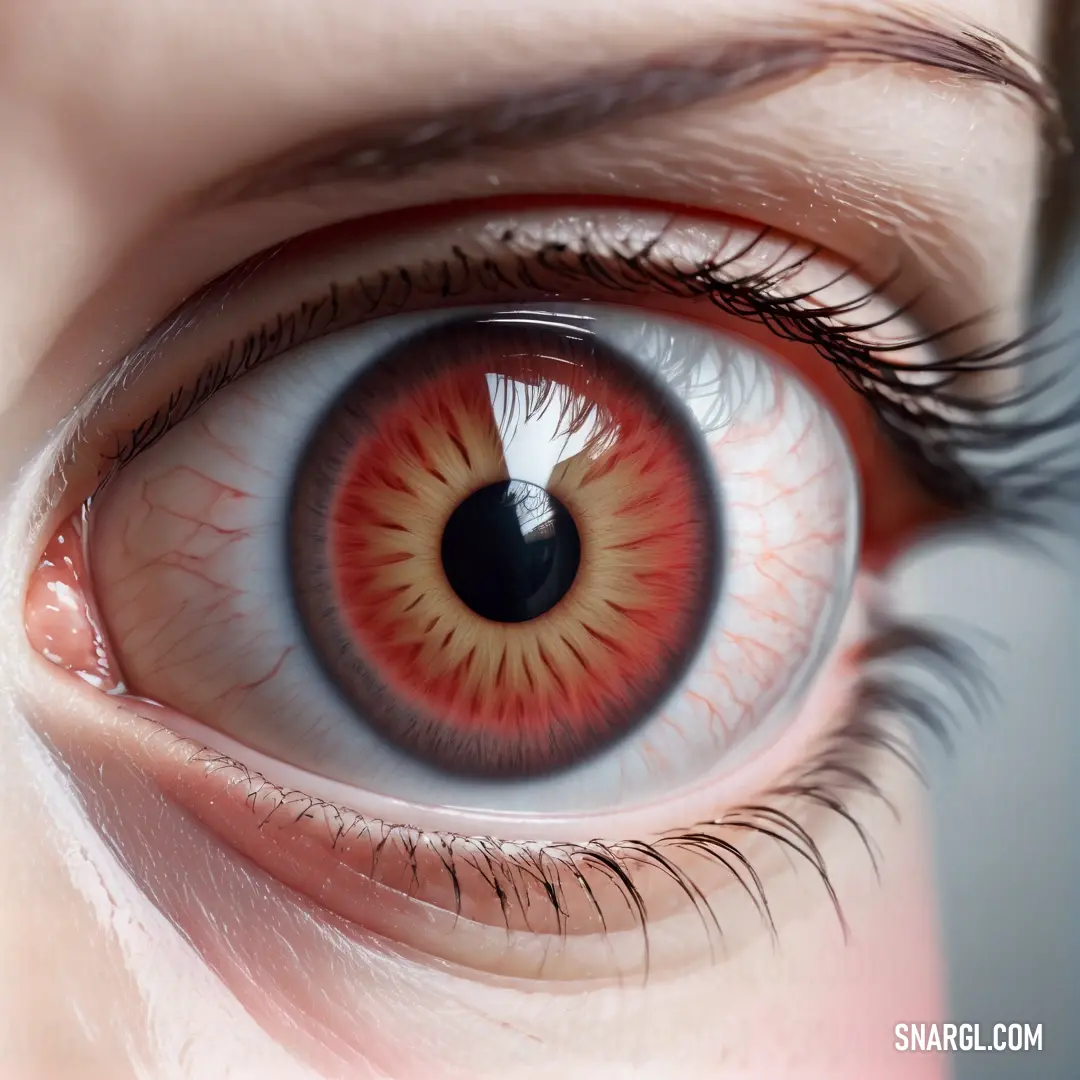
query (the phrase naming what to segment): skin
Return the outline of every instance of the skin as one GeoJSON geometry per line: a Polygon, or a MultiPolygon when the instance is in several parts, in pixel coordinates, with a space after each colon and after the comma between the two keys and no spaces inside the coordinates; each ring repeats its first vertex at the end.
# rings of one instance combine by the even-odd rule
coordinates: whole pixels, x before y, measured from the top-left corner
{"type": "MultiPolygon", "coordinates": [[[[870,267],[885,267],[902,247],[935,272],[942,304],[956,316],[994,311],[980,331],[994,339],[1016,329],[1025,292],[1039,150],[1034,117],[1011,100],[903,69],[836,67],[790,90],[575,139],[553,150],[477,163],[467,159],[385,188],[350,184],[225,207],[191,196],[216,177],[302,137],[359,118],[399,112],[453,87],[462,92],[503,88],[530,74],[637,55],[719,34],[745,17],[746,4],[662,2],[503,4],[479,0],[445,9],[410,0],[389,7],[324,0],[299,6],[262,0],[144,4],[123,0],[72,6],[56,2],[6,5],[0,17],[0,113],[5,117],[0,159],[0,469],[5,525],[0,547],[0,739],[4,743],[0,853],[5,869],[0,935],[0,1072],[10,1077],[315,1077],[628,1076],[927,1078],[943,1075],[943,1058],[894,1052],[893,1024],[941,1016],[939,955],[920,787],[897,761],[878,761],[875,778],[900,814],[871,799],[859,811],[880,852],[880,882],[851,831],[827,822],[818,834],[850,927],[846,944],[826,895],[805,875],[776,872],[770,895],[782,940],[775,948],[762,926],[733,912],[733,942],[718,964],[666,972],[646,984],[556,987],[481,977],[377,944],[250,865],[171,802],[104,699],[45,663],[28,646],[23,620],[27,578],[39,551],[27,548],[25,465],[102,372],[191,290],[276,240],[375,211],[453,197],[552,190],[662,199],[775,225],[870,267]]],[[[826,730],[842,686],[815,692],[795,736],[742,780],[744,800],[775,779],[826,730]]],[[[1037,53],[1041,5],[1020,0],[957,0],[940,4],[1037,53]]],[[[812,8],[808,0],[764,0],[754,6],[759,20],[812,8]]]]}

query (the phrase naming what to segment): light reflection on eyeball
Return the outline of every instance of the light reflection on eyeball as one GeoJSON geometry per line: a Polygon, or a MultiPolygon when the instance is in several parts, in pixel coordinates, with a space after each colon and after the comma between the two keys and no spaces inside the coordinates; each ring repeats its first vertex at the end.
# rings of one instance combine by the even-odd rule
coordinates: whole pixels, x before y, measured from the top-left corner
{"type": "Polygon", "coordinates": [[[445,309],[385,318],[307,344],[228,387],[115,476],[92,508],[88,549],[100,612],[129,689],[195,718],[266,755],[363,790],[424,805],[556,814],[640,804],[733,769],[784,729],[839,631],[857,565],[860,509],[856,466],[829,408],[783,363],[741,339],[677,319],[594,303],[445,309]],[[520,557],[499,560],[507,545],[480,543],[493,528],[514,539],[520,557]]]}

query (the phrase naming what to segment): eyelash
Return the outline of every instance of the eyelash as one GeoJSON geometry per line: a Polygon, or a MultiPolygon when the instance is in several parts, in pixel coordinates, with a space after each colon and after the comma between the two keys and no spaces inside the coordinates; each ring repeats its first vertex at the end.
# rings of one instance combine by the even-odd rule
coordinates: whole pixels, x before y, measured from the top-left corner
{"type": "Polygon", "coordinates": [[[578,888],[606,934],[608,916],[589,879],[594,872],[610,884],[635,919],[643,941],[642,978],[648,980],[650,968],[649,908],[642,888],[634,879],[634,870],[651,870],[668,877],[692,905],[704,930],[712,962],[725,933],[703,890],[666,852],[690,851],[723,867],[751,901],[775,941],[780,940],[762,877],[737,837],[748,834],[768,839],[807,865],[829,898],[846,941],[849,929],[821,849],[798,817],[801,807],[827,810],[855,832],[877,877],[880,867],[873,840],[850,805],[860,795],[888,801],[874,778],[874,754],[891,755],[922,780],[921,771],[893,720],[905,714],[950,746],[954,719],[948,699],[949,690],[973,710],[988,703],[991,683],[979,658],[960,638],[909,623],[890,621],[879,615],[875,632],[859,658],[863,669],[850,711],[813,760],[793,779],[771,790],[758,801],[684,829],[670,830],[651,841],[534,842],[419,830],[414,826],[366,818],[355,811],[273,783],[237,760],[142,717],[178,743],[193,747],[187,763],[200,763],[208,773],[232,772],[261,827],[282,810],[297,821],[321,815],[338,848],[354,837],[377,835],[366,874],[377,883],[379,865],[388,850],[405,858],[407,872],[414,881],[432,862],[422,864],[418,851],[434,852],[455,893],[455,917],[461,918],[462,874],[466,868],[482,879],[498,902],[508,934],[514,927],[516,913],[532,933],[542,930],[530,924],[531,896],[540,897],[559,937],[567,936],[570,915],[567,888],[578,888]],[[900,673],[905,665],[916,667],[921,677],[912,679],[900,673]]]}
{"type": "MultiPolygon", "coordinates": [[[[1060,495],[1074,486],[1077,474],[1047,456],[977,472],[967,464],[1060,430],[1077,417],[1074,405],[1043,421],[1008,420],[1007,415],[1050,383],[977,408],[950,390],[964,374],[1021,368],[1048,352],[1029,334],[1005,344],[915,366],[892,358],[894,354],[947,340],[970,323],[883,348],[869,345],[858,336],[884,324],[849,325],[852,317],[895,284],[890,280],[838,307],[807,307],[811,294],[779,296],[775,290],[818,254],[814,250],[787,261],[783,255],[758,274],[725,279],[725,270],[773,234],[767,228],[738,253],[721,262],[685,270],[652,258],[662,233],[636,250],[603,252],[551,243],[525,255],[516,250],[513,231],[501,236],[513,266],[455,251],[453,259],[414,270],[404,267],[344,286],[332,285],[324,298],[279,315],[236,342],[107,453],[95,495],[123,468],[231,383],[306,340],[405,308],[417,297],[450,300],[475,284],[493,294],[528,290],[542,297],[561,297],[567,285],[627,293],[656,290],[676,298],[704,301],[736,317],[761,324],[782,339],[811,346],[835,367],[847,384],[867,402],[915,477],[928,493],[966,516],[1001,522],[1030,522],[1039,517],[1031,498],[1060,495]],[[903,377],[914,372],[932,375],[932,385],[915,386],[903,377]]],[[[824,808],[854,830],[877,871],[873,841],[850,807],[855,796],[885,798],[874,779],[873,761],[878,752],[894,756],[919,774],[897,721],[904,717],[948,742],[960,701],[969,712],[977,710],[989,691],[987,676],[975,653],[957,637],[909,623],[889,622],[879,613],[875,630],[859,657],[860,675],[852,707],[816,757],[795,778],[775,788],[754,805],[647,841],[539,844],[418,831],[415,827],[368,820],[355,812],[273,784],[232,758],[195,743],[190,760],[212,771],[234,771],[251,804],[304,817],[322,813],[335,836],[378,834],[368,873],[375,878],[381,853],[394,848],[417,875],[421,840],[433,847],[460,903],[460,876],[466,867],[484,880],[496,898],[510,931],[512,899],[529,926],[529,897],[539,889],[557,933],[566,934],[567,888],[577,887],[605,930],[605,914],[589,882],[594,871],[614,886],[643,932],[647,976],[649,947],[647,902],[631,871],[647,868],[668,876],[695,907],[713,949],[722,929],[703,892],[664,851],[692,851],[726,868],[776,936],[763,881],[737,840],[741,834],[763,836],[807,864],[828,894],[843,928],[843,913],[821,851],[799,819],[799,808],[824,808]]],[[[130,368],[114,378],[102,399],[131,374],[130,368]]],[[[245,275],[244,265],[222,279],[224,285],[245,275]]]]}
{"type": "MultiPolygon", "coordinates": [[[[889,317],[859,326],[831,324],[831,318],[850,318],[894,285],[895,276],[840,306],[807,307],[811,294],[784,296],[771,292],[820,253],[816,248],[783,265],[780,257],[764,272],[727,280],[724,270],[749,254],[774,234],[765,228],[748,245],[718,263],[685,270],[649,259],[662,234],[630,252],[573,251],[565,244],[546,244],[507,270],[490,258],[481,262],[456,249],[455,260],[424,266],[425,282],[406,266],[381,274],[377,282],[361,279],[346,288],[333,283],[324,298],[275,317],[230,346],[189,385],[178,387],[162,405],[103,456],[106,466],[95,495],[114,475],[231,383],[304,341],[403,309],[417,295],[447,300],[475,282],[490,292],[532,290],[540,296],[564,297],[553,284],[590,284],[609,291],[631,293],[654,288],[673,298],[704,301],[733,316],[765,326],[780,339],[813,347],[870,406],[881,426],[926,492],[965,516],[996,522],[1034,520],[1031,499],[1055,500],[1075,490],[1077,470],[1044,457],[994,468],[989,459],[1030,441],[1062,431],[1080,417],[1079,401],[1040,421],[1009,419],[1007,414],[1052,389],[1052,377],[1007,399],[979,403],[948,391],[963,376],[1022,369],[1062,347],[1060,342],[1042,344],[1043,326],[1002,344],[916,365],[889,357],[943,341],[972,326],[973,319],[887,346],[869,344],[858,337],[906,313],[911,304],[897,307],[889,317]],[[933,385],[914,386],[904,378],[913,374],[935,376],[933,385]],[[537,281],[535,266],[552,275],[553,282],[537,281]],[[360,310],[343,319],[340,312],[359,302],[360,310]],[[977,471],[965,462],[981,460],[985,468],[977,471]],[[329,316],[316,330],[316,321],[328,310],[329,316]],[[396,287],[398,295],[387,301],[387,293],[396,287]]],[[[243,280],[248,263],[227,274],[227,279],[243,280]]],[[[508,231],[501,240],[512,255],[514,234],[508,231]]],[[[855,271],[849,270],[829,284],[837,284],[855,271]]]]}

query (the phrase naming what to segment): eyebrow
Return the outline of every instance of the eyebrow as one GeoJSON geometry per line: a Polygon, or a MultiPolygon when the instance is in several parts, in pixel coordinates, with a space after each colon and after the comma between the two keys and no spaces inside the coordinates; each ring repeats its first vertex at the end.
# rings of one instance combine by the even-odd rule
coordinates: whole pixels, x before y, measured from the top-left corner
{"type": "Polygon", "coordinates": [[[1033,104],[1053,139],[1061,140],[1059,106],[1051,84],[1034,60],[1004,38],[950,16],[924,17],[863,13],[840,7],[830,9],[830,15],[747,28],[717,43],[683,52],[668,52],[578,73],[574,76],[426,112],[376,120],[309,141],[244,170],[213,192],[226,202],[268,196],[288,190],[351,179],[384,182],[401,180],[424,167],[476,154],[518,151],[576,137],[603,128],[680,110],[705,101],[732,98],[809,76],[837,63],[894,63],[943,72],[960,80],[1010,92],[1033,104]]]}

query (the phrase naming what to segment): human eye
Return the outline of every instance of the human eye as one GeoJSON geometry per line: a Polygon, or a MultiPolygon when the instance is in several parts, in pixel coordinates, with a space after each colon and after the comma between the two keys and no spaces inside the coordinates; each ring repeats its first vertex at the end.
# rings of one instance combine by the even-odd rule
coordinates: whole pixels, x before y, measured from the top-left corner
{"type": "Polygon", "coordinates": [[[30,1030],[31,1075],[51,1075],[57,1052],[108,1076],[660,1076],[867,1077],[934,1065],[893,1051],[892,1013],[936,1018],[941,978],[920,736],[952,734],[989,684],[974,632],[941,614],[949,600],[906,593],[925,538],[1025,525],[1075,480],[1055,450],[1071,407],[1041,366],[1060,334],[1025,325],[1024,299],[1042,120],[1054,121],[1053,97],[1035,63],[1008,43],[1038,52],[1036,7],[984,0],[931,6],[693,3],[386,5],[156,5],[130,13],[116,0],[57,19],[31,5],[10,20],[17,63],[0,89],[6,114],[0,288],[0,462],[10,480],[0,541],[0,723],[5,723],[6,936],[20,995],[9,1028],[30,1030]]]}
{"type": "Polygon", "coordinates": [[[59,455],[67,483],[56,490],[55,529],[29,586],[27,630],[40,653],[109,695],[142,731],[145,767],[198,819],[272,874],[368,931],[459,965],[532,979],[619,977],[714,959],[726,927],[754,917],[776,933],[767,883],[791,859],[809,889],[834,890],[813,826],[824,813],[854,831],[874,859],[858,806],[874,797],[879,757],[910,755],[894,714],[907,685],[880,675],[882,656],[902,654],[962,684],[973,676],[947,639],[896,624],[874,587],[880,566],[914,534],[959,513],[1006,514],[1023,502],[1024,484],[965,466],[962,453],[989,447],[993,423],[973,428],[952,391],[959,374],[1015,368],[1027,353],[1002,348],[944,351],[966,327],[920,328],[891,289],[822,249],[753,223],[642,206],[592,206],[580,204],[452,209],[413,229],[364,220],[258,257],[211,286],[96,391],[59,455]],[[699,930],[666,951],[652,944],[664,922],[693,919],[699,930]]]}

